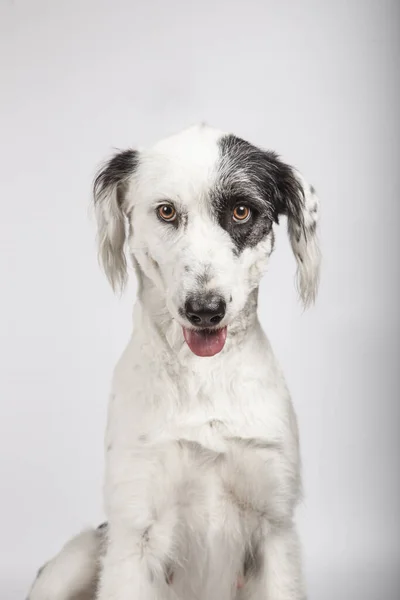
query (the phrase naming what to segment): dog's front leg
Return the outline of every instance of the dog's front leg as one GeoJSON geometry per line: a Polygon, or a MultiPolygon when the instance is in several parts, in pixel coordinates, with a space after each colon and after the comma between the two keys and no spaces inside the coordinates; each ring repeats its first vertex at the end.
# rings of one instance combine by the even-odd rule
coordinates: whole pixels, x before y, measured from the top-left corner
{"type": "Polygon", "coordinates": [[[266,600],[305,600],[306,597],[302,571],[301,551],[298,538],[297,532],[294,525],[283,527],[273,527],[270,531],[266,538],[264,549],[265,563],[264,584],[266,592],[265,595],[266,600]]]}
{"type": "Polygon", "coordinates": [[[255,461],[251,444],[248,442],[246,459],[249,465],[253,464],[257,477],[249,470],[251,477],[246,480],[246,472],[242,472],[242,480],[245,486],[238,497],[245,501],[247,488],[250,500],[261,516],[260,526],[255,529],[253,539],[245,559],[245,582],[243,587],[238,593],[238,600],[305,600],[305,589],[302,576],[301,551],[295,526],[293,522],[295,508],[299,499],[300,485],[299,460],[296,444],[283,443],[276,447],[256,448],[257,456],[261,463],[255,461]],[[259,471],[255,468],[259,464],[259,471]]]}
{"type": "Polygon", "coordinates": [[[258,600],[305,600],[306,596],[302,570],[301,549],[296,528],[293,521],[295,508],[298,502],[300,487],[300,480],[298,460],[288,459],[289,454],[283,447],[281,452],[272,452],[271,457],[267,464],[270,477],[270,491],[269,500],[266,505],[267,525],[262,547],[262,553],[264,557],[263,582],[263,595],[256,596],[258,600]]]}
{"type": "Polygon", "coordinates": [[[172,597],[172,591],[167,582],[170,569],[176,558],[179,534],[177,530],[179,521],[178,517],[177,486],[180,470],[179,450],[173,443],[144,451],[140,449],[129,450],[113,449],[108,453],[106,483],[106,506],[108,514],[109,526],[107,550],[104,559],[97,600],[163,600],[172,597]]]}
{"type": "Polygon", "coordinates": [[[163,560],[164,556],[161,548],[157,548],[157,539],[151,539],[151,527],[145,529],[141,532],[122,531],[116,526],[110,525],[110,538],[109,547],[103,560],[102,571],[97,598],[99,600],[165,600],[170,597],[167,583],[163,571],[163,560]]]}
{"type": "Polygon", "coordinates": [[[302,572],[301,555],[297,533],[293,525],[275,527],[268,527],[268,532],[258,548],[257,552],[261,560],[254,571],[249,573],[242,588],[238,591],[237,600],[306,600],[306,595],[302,572]]]}
{"type": "Polygon", "coordinates": [[[294,450],[294,443],[289,451],[287,446],[283,445],[280,451],[272,451],[266,466],[270,478],[268,500],[266,506],[267,525],[262,546],[262,554],[264,558],[264,565],[262,579],[263,593],[253,597],[259,600],[305,600],[306,596],[302,570],[301,550],[297,533],[293,520],[295,508],[298,501],[300,490],[300,478],[298,452],[294,450]]]}

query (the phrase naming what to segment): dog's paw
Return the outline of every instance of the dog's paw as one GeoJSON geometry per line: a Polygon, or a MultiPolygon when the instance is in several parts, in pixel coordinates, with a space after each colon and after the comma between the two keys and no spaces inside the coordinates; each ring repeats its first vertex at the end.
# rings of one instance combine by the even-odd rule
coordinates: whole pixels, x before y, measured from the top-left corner
{"type": "Polygon", "coordinates": [[[28,600],[95,600],[101,539],[101,532],[90,530],[82,533],[69,541],[57,555],[40,569],[28,595],[28,600]]]}

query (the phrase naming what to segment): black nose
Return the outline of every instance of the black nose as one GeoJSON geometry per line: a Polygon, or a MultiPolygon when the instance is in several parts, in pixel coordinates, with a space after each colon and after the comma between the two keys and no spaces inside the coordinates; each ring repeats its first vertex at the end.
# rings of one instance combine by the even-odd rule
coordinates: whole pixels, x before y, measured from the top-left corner
{"type": "Polygon", "coordinates": [[[226,309],[226,302],[219,296],[209,296],[206,298],[189,298],[185,304],[185,313],[188,320],[194,325],[201,327],[209,327],[218,325],[225,315],[226,309]]]}

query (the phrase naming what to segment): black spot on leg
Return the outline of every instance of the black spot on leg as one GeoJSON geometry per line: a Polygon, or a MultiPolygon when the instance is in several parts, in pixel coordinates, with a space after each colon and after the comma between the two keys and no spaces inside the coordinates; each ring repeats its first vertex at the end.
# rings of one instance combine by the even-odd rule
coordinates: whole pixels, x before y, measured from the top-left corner
{"type": "Polygon", "coordinates": [[[244,556],[244,566],[243,564],[244,572],[244,577],[249,578],[253,577],[260,573],[262,568],[262,555],[260,549],[258,545],[253,545],[246,548],[244,556]]]}
{"type": "Polygon", "coordinates": [[[173,577],[174,573],[173,566],[172,564],[167,564],[165,567],[164,571],[165,575],[165,579],[167,584],[172,584],[173,582],[173,577]]]}

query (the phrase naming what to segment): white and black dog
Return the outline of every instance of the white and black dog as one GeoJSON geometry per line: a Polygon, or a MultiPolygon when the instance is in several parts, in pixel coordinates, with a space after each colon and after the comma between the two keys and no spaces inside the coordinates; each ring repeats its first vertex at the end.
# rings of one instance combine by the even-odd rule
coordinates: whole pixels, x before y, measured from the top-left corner
{"type": "Polygon", "coordinates": [[[297,423],[285,381],[256,315],[259,283],[274,247],[274,226],[282,215],[287,216],[290,241],[297,262],[299,290],[305,306],[314,300],[318,284],[320,256],[316,237],[319,203],[312,186],[273,152],[264,151],[234,136],[203,125],[190,128],[143,151],[127,150],[115,155],[98,174],[94,186],[94,198],[98,223],[100,256],[113,288],[122,286],[126,278],[125,245],[138,277],[138,290],[132,337],[115,370],[110,399],[106,440],[105,504],[108,524],[94,531],[87,531],[70,541],[61,552],[42,569],[30,592],[29,600],[232,600],[305,600],[299,544],[293,519],[300,492],[300,467],[297,423]]]}

